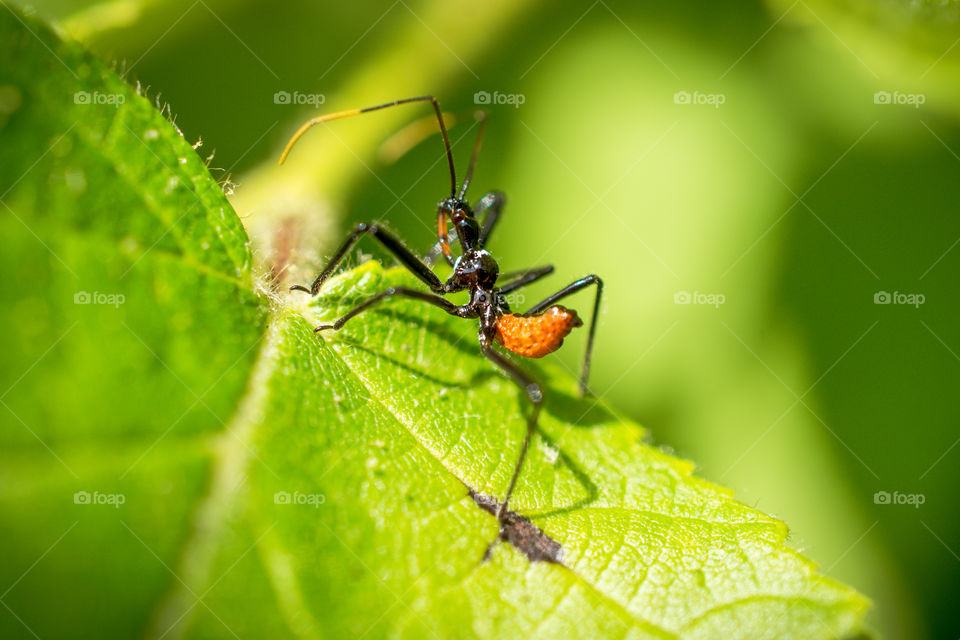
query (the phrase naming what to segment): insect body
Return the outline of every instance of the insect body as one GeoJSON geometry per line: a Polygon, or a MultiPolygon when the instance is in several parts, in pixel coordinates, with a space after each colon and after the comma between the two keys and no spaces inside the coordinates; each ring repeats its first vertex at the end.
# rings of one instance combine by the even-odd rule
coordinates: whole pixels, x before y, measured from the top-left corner
{"type": "Polygon", "coordinates": [[[499,346],[521,357],[538,358],[557,350],[573,328],[583,326],[577,312],[555,304],[560,300],[590,286],[595,286],[595,295],[580,381],[581,394],[586,394],[593,340],[603,283],[596,275],[589,275],[570,284],[521,314],[513,314],[504,296],[554,272],[550,265],[502,275],[497,262],[485,248],[506,199],[500,191],[489,192],[472,208],[465,199],[481,144],[486,122],[485,113],[481,113],[480,128],[465,178],[458,192],[453,158],[443,117],[436,99],[431,96],[421,96],[370,107],[322,115],[309,120],[294,135],[283,152],[280,162],[284,161],[294,144],[310,127],[323,122],[413,102],[431,102],[438,121],[450,172],[451,194],[439,202],[437,209],[437,242],[424,259],[418,257],[388,231],[375,223],[357,225],[310,287],[295,284],[291,289],[316,295],[353,245],[366,235],[375,238],[426,286],[430,292],[404,287],[391,287],[364,301],[331,324],[319,325],[314,331],[338,329],[361,312],[390,298],[401,296],[429,303],[452,315],[479,320],[478,339],[482,353],[517,383],[533,407],[527,420],[527,432],[502,503],[498,507],[497,516],[502,525],[533,434],[544,397],[542,386],[494,346],[499,346]],[[430,266],[440,255],[453,269],[447,281],[441,281],[430,266]],[[461,291],[468,291],[470,301],[461,305],[454,304],[442,296],[461,291]],[[461,253],[455,258],[451,243],[459,243],[461,253]]]}
{"type": "Polygon", "coordinates": [[[575,311],[556,305],[536,316],[507,314],[500,317],[496,325],[495,341],[509,351],[518,355],[529,358],[539,358],[555,351],[562,345],[564,339],[573,328],[582,326],[582,322],[575,311]]]}

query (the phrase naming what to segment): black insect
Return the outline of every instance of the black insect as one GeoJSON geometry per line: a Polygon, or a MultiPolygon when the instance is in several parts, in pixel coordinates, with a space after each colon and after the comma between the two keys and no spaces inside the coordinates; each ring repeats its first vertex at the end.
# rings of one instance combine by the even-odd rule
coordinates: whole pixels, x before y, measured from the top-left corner
{"type": "Polygon", "coordinates": [[[522,357],[539,358],[557,350],[571,330],[583,325],[576,312],[555,303],[591,285],[596,289],[586,348],[579,382],[581,394],[586,394],[594,334],[603,286],[600,278],[592,274],[573,282],[521,314],[512,314],[504,296],[553,272],[553,266],[549,265],[501,275],[497,262],[484,248],[503,208],[505,195],[497,191],[489,192],[472,208],[465,199],[481,144],[486,122],[485,113],[481,112],[480,128],[465,178],[458,192],[454,163],[443,115],[436,99],[431,96],[419,96],[370,107],[336,112],[313,118],[301,126],[284,149],[280,162],[284,161],[295,143],[310,127],[324,122],[414,102],[431,102],[443,140],[450,176],[450,196],[439,202],[437,209],[437,242],[424,259],[420,259],[393,235],[376,223],[359,223],[310,287],[295,285],[290,289],[316,295],[353,245],[363,236],[373,236],[430,289],[431,293],[405,287],[391,287],[361,303],[333,323],[319,326],[314,331],[340,328],[353,317],[387,299],[398,296],[420,300],[440,308],[454,316],[479,319],[479,342],[482,353],[517,383],[532,405],[525,437],[503,501],[495,513],[502,528],[509,502],[524,462],[544,397],[541,385],[496,349],[496,345],[522,357]],[[431,271],[431,264],[441,254],[454,271],[444,283],[431,271]],[[441,296],[460,291],[469,292],[469,303],[455,305],[441,296]],[[459,241],[460,255],[454,257],[450,244],[459,241]],[[476,219],[482,214],[482,223],[476,219]]]}

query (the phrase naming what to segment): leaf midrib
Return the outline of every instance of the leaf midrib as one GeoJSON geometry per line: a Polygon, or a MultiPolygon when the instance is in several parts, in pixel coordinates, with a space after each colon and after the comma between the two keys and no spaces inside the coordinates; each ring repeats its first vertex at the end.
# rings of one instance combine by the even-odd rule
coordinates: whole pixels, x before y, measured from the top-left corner
{"type": "MultiPolygon", "coordinates": [[[[277,354],[285,336],[284,326],[298,317],[309,323],[310,319],[299,312],[281,308],[273,311],[267,321],[266,335],[252,370],[246,390],[239,400],[237,412],[220,433],[220,438],[227,441],[225,446],[215,447],[209,491],[198,499],[191,520],[191,533],[181,547],[180,558],[176,564],[176,574],[183,577],[173,582],[170,590],[158,600],[150,616],[146,638],[167,632],[160,620],[178,620],[170,627],[174,637],[184,634],[189,628],[192,610],[196,608],[192,593],[201,594],[208,588],[212,566],[226,521],[226,515],[234,503],[245,498],[230,480],[243,478],[252,457],[244,444],[250,445],[256,438],[256,420],[252,419],[268,400],[270,391],[269,381],[279,364],[277,354]],[[218,515],[212,527],[201,526],[202,521],[211,522],[210,514],[218,515]],[[230,435],[231,430],[238,438],[230,435]]],[[[437,456],[417,438],[410,425],[383,403],[381,398],[351,364],[337,350],[330,348],[328,352],[336,357],[368,393],[368,397],[410,434],[419,449],[439,462],[448,474],[462,484],[462,480],[445,466],[437,456]]],[[[632,624],[672,638],[676,636],[652,623],[636,616],[567,566],[559,565],[621,615],[628,617],[632,624]]],[[[275,575],[275,568],[264,561],[260,555],[261,564],[271,577],[271,586],[277,599],[292,595],[282,593],[274,586],[280,577],[275,575]]],[[[287,615],[282,615],[291,634],[296,632],[287,615]]],[[[305,601],[297,585],[296,600],[305,601]]],[[[463,500],[469,500],[468,489],[465,483],[463,500]]],[[[283,550],[277,542],[270,542],[275,548],[283,550]]]]}

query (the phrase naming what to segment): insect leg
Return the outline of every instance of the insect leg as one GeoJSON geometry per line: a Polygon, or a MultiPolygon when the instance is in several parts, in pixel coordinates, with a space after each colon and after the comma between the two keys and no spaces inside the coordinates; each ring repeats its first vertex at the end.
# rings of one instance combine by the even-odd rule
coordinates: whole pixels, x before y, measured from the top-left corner
{"type": "Polygon", "coordinates": [[[593,343],[603,287],[603,281],[595,275],[589,275],[574,282],[555,293],[531,308],[526,314],[535,315],[546,309],[558,301],[591,285],[596,285],[596,293],[580,379],[580,388],[581,394],[586,395],[587,391],[587,384],[590,368],[593,343]]]}
{"type": "MultiPolygon", "coordinates": [[[[439,241],[434,244],[425,256],[423,260],[426,265],[431,266],[435,263],[437,259],[442,253],[442,245],[439,241]]],[[[448,245],[456,241],[457,235],[455,230],[450,230],[446,238],[446,241],[448,245]]]]}
{"type": "Polygon", "coordinates": [[[510,281],[500,288],[500,292],[503,294],[509,293],[523,287],[552,273],[555,269],[551,264],[525,271],[502,274],[501,278],[510,281]]]}
{"type": "Polygon", "coordinates": [[[363,235],[370,234],[383,244],[401,263],[432,290],[439,293],[443,291],[443,284],[433,272],[392,234],[375,224],[361,223],[355,227],[354,231],[341,246],[322,272],[317,277],[310,288],[300,285],[291,285],[290,290],[302,291],[315,295],[320,289],[323,283],[333,272],[349,250],[363,235]]]}
{"type": "Polygon", "coordinates": [[[433,294],[403,287],[391,287],[361,303],[331,324],[320,325],[313,331],[317,332],[328,329],[339,330],[347,321],[371,307],[391,297],[400,296],[415,299],[429,303],[442,309],[452,315],[457,315],[461,317],[470,317],[469,312],[441,297],[433,294]]]}
{"type": "Polygon", "coordinates": [[[475,213],[485,212],[485,214],[478,242],[480,248],[484,247],[498,220],[502,209],[505,204],[506,198],[505,194],[499,191],[491,191],[484,196],[477,204],[474,208],[475,213]]]}
{"type": "Polygon", "coordinates": [[[527,431],[503,501],[498,508],[496,515],[498,521],[503,522],[502,517],[508,510],[508,504],[513,492],[528,451],[529,445],[536,427],[538,417],[543,400],[542,387],[527,374],[501,354],[497,352],[487,343],[481,339],[481,349],[485,356],[510,376],[514,381],[524,392],[532,405],[532,410],[527,422],[527,431]]]}

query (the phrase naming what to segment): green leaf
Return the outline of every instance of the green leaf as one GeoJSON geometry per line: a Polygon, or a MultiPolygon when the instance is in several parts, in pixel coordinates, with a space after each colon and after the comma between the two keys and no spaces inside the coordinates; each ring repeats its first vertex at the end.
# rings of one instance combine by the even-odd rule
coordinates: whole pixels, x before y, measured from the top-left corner
{"type": "Polygon", "coordinates": [[[0,578],[0,637],[31,637],[27,627],[42,637],[133,636],[142,631],[150,611],[169,588],[171,576],[161,563],[174,564],[194,524],[196,503],[207,490],[214,447],[229,436],[225,430],[245,389],[265,326],[265,303],[254,293],[250,253],[244,228],[195,151],[150,103],[99,62],[4,5],[0,10],[0,230],[5,243],[0,258],[0,361],[0,529],[5,549],[0,578]],[[120,509],[73,503],[75,492],[126,497],[120,509]]]}
{"type": "Polygon", "coordinates": [[[311,328],[390,284],[412,284],[410,275],[369,262],[330,281],[318,298],[275,296],[258,285],[244,229],[199,157],[163,116],[100,63],[30,20],[0,11],[0,176],[3,280],[0,504],[5,560],[0,567],[0,635],[6,637],[476,637],[835,638],[857,634],[868,602],[856,592],[825,577],[787,544],[787,526],[735,501],[728,491],[692,476],[692,466],[644,443],[645,432],[594,399],[578,399],[572,377],[550,365],[525,363],[549,384],[545,409],[511,507],[520,513],[507,527],[516,543],[499,542],[490,502],[503,494],[525,430],[525,406],[519,391],[478,353],[473,324],[406,301],[392,301],[321,338],[311,328]],[[528,560],[534,542],[554,551],[554,562],[528,560]],[[107,98],[73,99],[80,91],[107,98]]]}

